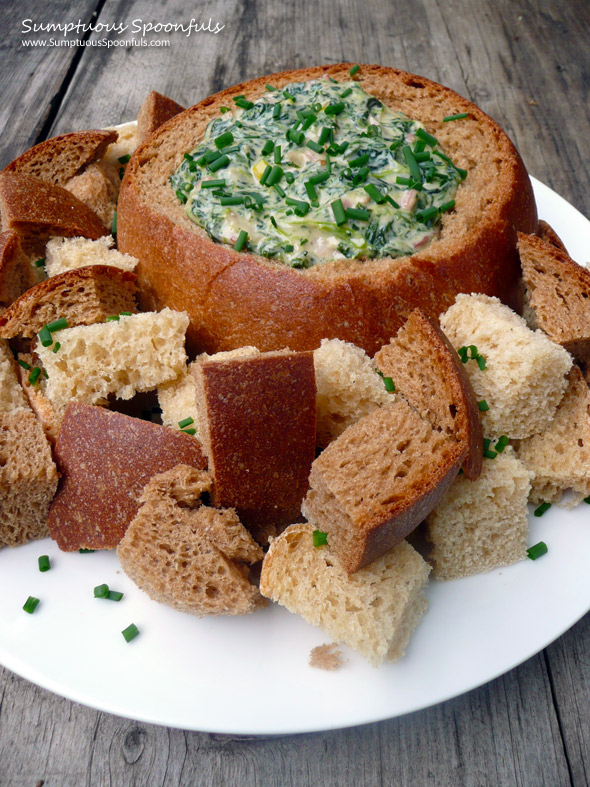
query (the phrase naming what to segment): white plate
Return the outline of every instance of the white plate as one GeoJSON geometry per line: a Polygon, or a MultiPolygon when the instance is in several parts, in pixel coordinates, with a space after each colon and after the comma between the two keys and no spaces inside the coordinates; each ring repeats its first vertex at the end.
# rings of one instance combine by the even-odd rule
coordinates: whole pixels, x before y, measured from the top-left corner
{"type": "MultiPolygon", "coordinates": [[[[544,539],[550,552],[535,562],[527,560],[509,568],[450,583],[431,582],[428,590],[430,608],[414,635],[403,661],[375,669],[351,652],[344,668],[331,673],[308,667],[310,649],[330,639],[278,605],[242,618],[197,619],[152,602],[121,573],[114,553],[66,554],[49,540],[0,551],[0,662],[11,670],[52,691],[101,710],[148,722],[187,729],[236,734],[280,734],[337,728],[385,719],[433,705],[487,682],[533,655],[569,628],[589,609],[590,592],[588,506],[569,511],[553,508],[541,518],[531,518],[530,545],[544,539]],[[93,599],[93,586],[104,582],[126,594],[120,603],[93,599]],[[127,645],[120,632],[133,621],[142,634],[127,645]],[[35,614],[27,615],[21,607],[30,594],[42,600],[35,614]],[[37,570],[37,556],[49,554],[53,568],[45,574],[37,570]]],[[[540,216],[548,218],[575,258],[584,263],[590,247],[590,222],[542,183],[534,181],[540,216]]]]}

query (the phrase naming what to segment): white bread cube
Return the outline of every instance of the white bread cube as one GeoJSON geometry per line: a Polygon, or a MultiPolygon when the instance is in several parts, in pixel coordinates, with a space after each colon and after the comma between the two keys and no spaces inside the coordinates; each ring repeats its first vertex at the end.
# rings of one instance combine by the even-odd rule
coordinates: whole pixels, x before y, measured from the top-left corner
{"type": "Polygon", "coordinates": [[[486,368],[482,371],[475,360],[467,360],[466,368],[478,401],[485,400],[490,409],[482,412],[483,432],[487,437],[498,437],[504,434],[511,438],[524,438],[544,431],[550,423],[567,387],[566,376],[572,365],[572,358],[566,350],[550,341],[541,331],[531,332],[523,319],[496,298],[475,294],[469,295],[459,294],[454,305],[443,314],[439,323],[455,349],[475,345],[479,354],[485,356],[486,368]]]}
{"type": "Polygon", "coordinates": [[[114,240],[112,236],[108,235],[95,240],[79,237],[68,238],[62,237],[54,237],[47,243],[45,268],[47,275],[51,277],[64,272],[92,265],[107,265],[131,272],[135,270],[138,260],[130,255],[124,254],[113,248],[114,240]]]}
{"type": "Polygon", "coordinates": [[[493,459],[484,458],[482,472],[475,482],[463,475],[459,476],[441,501],[427,517],[427,537],[433,546],[429,557],[433,565],[433,576],[442,580],[454,579],[488,571],[498,567],[510,565],[526,557],[528,529],[528,516],[527,501],[530,489],[530,473],[515,456],[512,448],[508,446],[493,459]]]}

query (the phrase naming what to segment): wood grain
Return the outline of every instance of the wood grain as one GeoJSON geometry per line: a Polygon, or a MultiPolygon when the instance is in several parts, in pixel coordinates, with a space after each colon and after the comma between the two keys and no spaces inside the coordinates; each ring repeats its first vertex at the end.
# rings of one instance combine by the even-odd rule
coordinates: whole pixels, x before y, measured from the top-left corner
{"type": "MultiPolygon", "coordinates": [[[[506,129],[516,143],[530,171],[590,216],[590,176],[588,132],[590,125],[590,4],[583,0],[480,0],[429,0],[317,1],[204,0],[192,9],[182,0],[171,0],[162,6],[153,0],[79,0],[75,15],[85,19],[97,7],[100,21],[158,20],[187,22],[192,16],[226,25],[220,34],[169,35],[171,47],[23,50],[17,30],[25,15],[52,22],[63,13],[63,3],[26,0],[16,17],[8,3],[0,6],[0,43],[3,52],[0,163],[5,164],[40,136],[132,119],[149,90],[156,89],[187,105],[221,88],[264,73],[323,62],[377,62],[426,75],[476,101],[506,129]]],[[[186,732],[128,721],[69,702],[0,669],[0,786],[33,787],[40,781],[53,785],[266,785],[485,785],[587,785],[590,781],[590,615],[542,653],[487,686],[439,706],[398,719],[348,730],[272,739],[245,739],[186,732]]]]}

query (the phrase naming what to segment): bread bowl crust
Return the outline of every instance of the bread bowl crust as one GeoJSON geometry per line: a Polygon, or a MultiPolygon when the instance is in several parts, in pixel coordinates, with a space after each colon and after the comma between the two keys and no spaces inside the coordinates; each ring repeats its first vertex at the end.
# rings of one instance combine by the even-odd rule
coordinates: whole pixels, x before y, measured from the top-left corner
{"type": "Polygon", "coordinates": [[[331,77],[343,82],[349,80],[350,63],[282,72],[237,85],[208,98],[171,119],[138,148],[126,170],[118,206],[118,241],[120,249],[139,258],[138,275],[144,309],[169,307],[188,311],[191,322],[188,334],[190,348],[214,352],[251,344],[264,351],[287,346],[295,350],[314,349],[322,338],[338,338],[355,343],[372,355],[392,336],[416,306],[434,319],[452,303],[458,292],[482,292],[511,300],[519,272],[515,231],[534,232],[538,223],[531,183],[520,156],[504,132],[484,112],[458,94],[427,79],[381,66],[362,66],[357,76],[366,91],[423,123],[440,141],[455,163],[470,173],[456,196],[457,210],[444,216],[441,237],[420,253],[395,259],[333,261],[301,271],[212,241],[206,232],[188,219],[167,180],[179,165],[184,153],[196,146],[209,122],[240,93],[252,100],[263,94],[268,81],[279,88],[291,82],[331,77]],[[469,118],[458,123],[442,123],[443,116],[468,111],[469,118]],[[470,144],[461,146],[461,139],[469,137],[470,144]]]}

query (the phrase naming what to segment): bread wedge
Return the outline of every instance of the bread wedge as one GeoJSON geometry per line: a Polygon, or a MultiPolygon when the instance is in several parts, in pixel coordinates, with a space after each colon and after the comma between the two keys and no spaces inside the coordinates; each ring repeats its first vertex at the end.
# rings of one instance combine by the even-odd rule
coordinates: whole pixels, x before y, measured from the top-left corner
{"type": "Polygon", "coordinates": [[[542,240],[552,245],[559,250],[566,254],[567,254],[567,250],[562,240],[549,223],[543,220],[539,220],[536,235],[542,240]]]}
{"type": "Polygon", "coordinates": [[[126,574],[154,600],[184,612],[199,616],[212,615],[238,615],[251,613],[265,604],[256,586],[249,581],[249,566],[262,559],[263,553],[231,509],[214,509],[200,504],[200,495],[209,489],[211,481],[207,473],[184,465],[179,466],[153,477],[143,490],[140,498],[141,506],[117,548],[117,555],[126,574]]]}
{"type": "Polygon", "coordinates": [[[411,635],[427,608],[424,592],[430,570],[429,566],[407,542],[402,542],[365,568],[349,576],[329,546],[314,546],[313,538],[314,524],[308,523],[290,526],[272,543],[263,563],[260,585],[262,594],[284,606],[310,623],[320,627],[335,640],[357,651],[376,666],[385,661],[397,661],[402,657],[411,635]]]}
{"type": "Polygon", "coordinates": [[[143,143],[128,166],[118,206],[118,240],[121,250],[140,259],[140,284],[143,294],[143,308],[159,308],[165,304],[190,315],[189,347],[210,352],[251,344],[265,351],[287,346],[295,350],[316,349],[324,337],[337,338],[359,345],[371,356],[390,339],[413,308],[418,307],[434,318],[451,304],[458,291],[478,291],[509,297],[519,277],[515,231],[534,232],[538,226],[532,186],[517,151],[502,130],[478,108],[452,91],[424,78],[381,66],[363,65],[355,78],[370,95],[424,123],[427,131],[437,137],[451,158],[469,173],[457,192],[455,211],[444,215],[440,238],[411,256],[394,259],[337,260],[302,271],[215,242],[189,219],[170,186],[169,177],[201,139],[207,124],[240,95],[253,102],[264,94],[267,82],[282,90],[291,83],[328,77],[343,82],[350,81],[350,62],[274,74],[234,86],[208,98],[170,120],[143,143]],[[469,115],[461,122],[443,123],[443,116],[465,112],[469,115]]]}
{"type": "Polygon", "coordinates": [[[29,288],[37,282],[37,277],[29,259],[23,251],[17,234],[12,232],[5,232],[0,234],[0,307],[7,307],[29,288]]]}
{"type": "Polygon", "coordinates": [[[47,379],[42,372],[36,379],[30,377],[35,367],[41,368],[41,364],[37,357],[29,353],[18,353],[18,373],[20,381],[21,394],[23,392],[29,407],[31,408],[41,425],[47,438],[52,446],[55,444],[65,410],[57,410],[47,396],[46,391],[46,385],[47,379]]]}
{"type": "Polygon", "coordinates": [[[51,184],[62,187],[86,165],[101,158],[109,145],[117,140],[117,132],[113,130],[88,130],[61,135],[42,142],[27,151],[7,165],[5,172],[32,176],[51,184]]]}
{"type": "Polygon", "coordinates": [[[196,440],[190,435],[102,408],[73,402],[66,410],[55,448],[55,456],[61,475],[59,487],[49,513],[49,528],[51,536],[63,551],[74,551],[80,548],[115,549],[139,509],[141,492],[151,478],[182,463],[198,470],[206,469],[206,460],[196,440]]]}
{"type": "Polygon", "coordinates": [[[81,237],[72,238],[56,237],[51,239],[47,244],[45,269],[48,276],[52,277],[68,271],[93,265],[100,265],[118,268],[133,273],[137,265],[137,260],[114,249],[114,238],[108,234],[94,241],[81,237]]]}
{"type": "Polygon", "coordinates": [[[173,100],[154,90],[147,96],[138,113],[137,128],[138,144],[147,139],[153,132],[167,121],[184,110],[185,108],[173,100]]]}
{"type": "Polygon", "coordinates": [[[73,176],[65,185],[66,189],[95,213],[107,228],[112,228],[120,186],[121,179],[116,171],[113,177],[109,177],[102,162],[90,164],[81,172],[73,176]]]}
{"type": "Polygon", "coordinates": [[[417,412],[435,428],[453,436],[463,447],[465,454],[463,469],[468,478],[475,480],[481,471],[483,451],[483,435],[479,411],[473,389],[463,365],[453,347],[438,326],[419,310],[414,310],[389,344],[385,345],[375,356],[376,365],[383,375],[392,379],[396,389],[417,412]]]}
{"type": "Polygon", "coordinates": [[[331,443],[313,463],[309,480],[310,487],[302,508],[303,514],[321,530],[327,532],[330,545],[348,574],[357,571],[383,555],[407,537],[438,503],[456,476],[465,457],[465,448],[451,436],[435,429],[402,399],[398,398],[392,404],[375,410],[347,429],[341,436],[331,443]]]}

